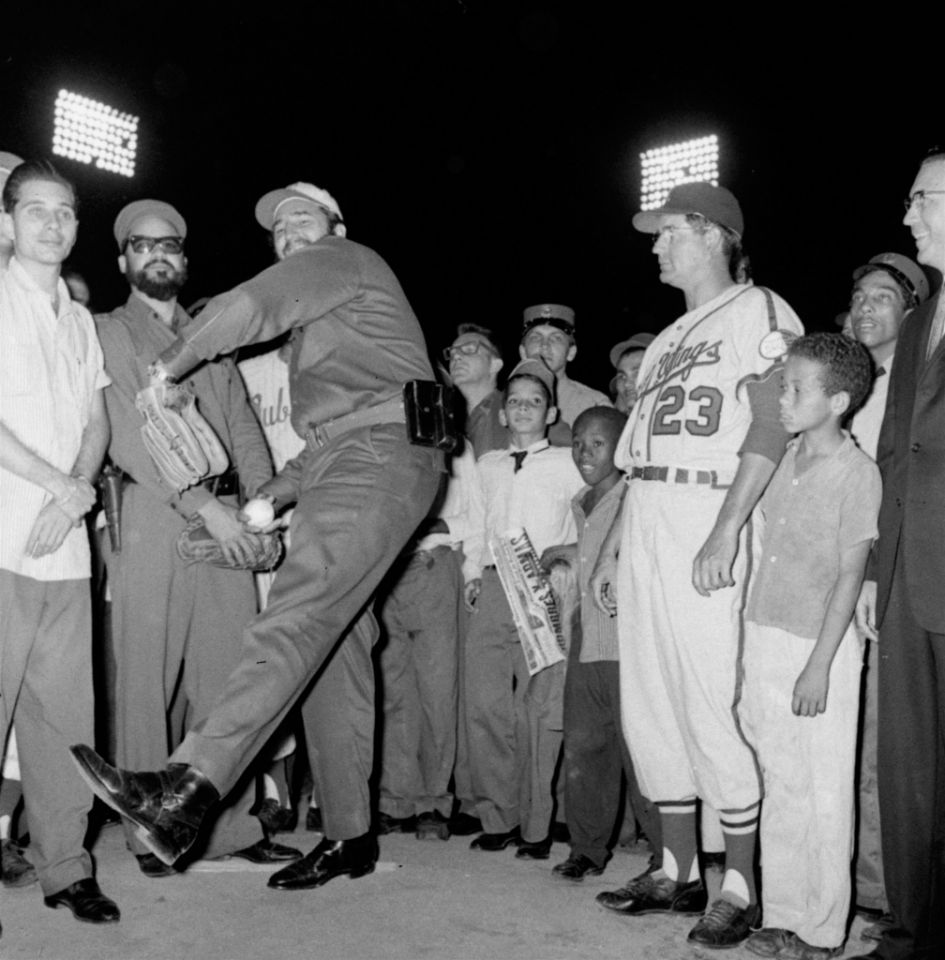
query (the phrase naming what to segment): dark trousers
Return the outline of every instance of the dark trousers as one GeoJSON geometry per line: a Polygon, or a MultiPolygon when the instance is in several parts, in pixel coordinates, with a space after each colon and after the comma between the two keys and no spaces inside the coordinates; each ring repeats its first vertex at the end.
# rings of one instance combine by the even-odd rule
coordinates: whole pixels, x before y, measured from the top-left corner
{"type": "Polygon", "coordinates": [[[879,657],[879,724],[878,747],[879,792],[882,821],[883,860],[887,897],[897,926],[883,939],[876,954],[886,960],[945,957],[945,635],[926,632],[912,616],[900,557],[894,569],[889,604],[880,630],[879,657]]]}
{"type": "Polygon", "coordinates": [[[435,451],[406,444],[402,423],[361,428],[344,434],[307,458],[303,466],[300,495],[290,526],[291,547],[273,582],[267,608],[244,630],[242,655],[213,711],[189,733],[171,759],[190,764],[205,774],[223,795],[229,791],[302,693],[315,681],[311,696],[334,699],[339,709],[311,729],[322,742],[309,746],[318,753],[320,769],[312,771],[318,782],[327,836],[338,841],[349,837],[334,835],[338,830],[366,832],[370,819],[366,789],[341,797],[333,785],[353,775],[366,784],[373,764],[373,710],[364,710],[364,704],[373,700],[373,675],[363,647],[378,633],[369,605],[375,590],[428,510],[437,488],[441,456],[435,451]],[[353,754],[332,748],[339,740],[361,744],[353,754]],[[359,649],[338,660],[337,648],[354,640],[359,649]],[[339,683],[358,699],[353,709],[347,707],[339,683]],[[339,661],[329,670],[324,667],[331,657],[339,661]],[[336,812],[341,826],[334,827],[336,812]]]}
{"type": "Polygon", "coordinates": [[[623,819],[621,777],[626,776],[628,796],[634,812],[655,851],[660,852],[661,833],[658,814],[655,807],[640,794],[630,757],[622,733],[620,711],[619,662],[615,661],[580,662],[580,631],[575,629],[570,650],[564,693],[564,748],[565,806],[567,823],[571,838],[571,855],[585,855],[601,868],[607,862],[615,836],[618,818],[623,819]]]}

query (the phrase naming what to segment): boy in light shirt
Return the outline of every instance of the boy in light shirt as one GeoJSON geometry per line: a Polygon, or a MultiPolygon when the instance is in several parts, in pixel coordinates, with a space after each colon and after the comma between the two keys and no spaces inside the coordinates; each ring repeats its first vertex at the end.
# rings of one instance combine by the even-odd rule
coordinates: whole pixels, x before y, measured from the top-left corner
{"type": "Polygon", "coordinates": [[[864,346],[839,334],[812,334],[793,341],[786,360],[780,404],[781,421],[795,435],[754,513],[761,530],[759,558],[747,605],[743,687],[739,711],[745,736],[757,752],[765,789],[760,828],[764,928],[752,934],[745,945],[755,954],[787,960],[821,960],[841,954],[851,894],[856,743],[862,649],[851,620],[874,536],[882,488],[878,468],[841,427],[842,420],[866,398],[871,382],[871,360],[864,346]]]}

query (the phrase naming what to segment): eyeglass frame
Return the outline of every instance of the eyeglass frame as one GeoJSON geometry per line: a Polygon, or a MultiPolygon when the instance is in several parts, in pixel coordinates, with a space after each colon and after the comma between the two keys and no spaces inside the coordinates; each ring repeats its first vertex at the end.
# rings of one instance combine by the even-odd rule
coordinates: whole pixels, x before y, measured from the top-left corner
{"type": "Polygon", "coordinates": [[[126,246],[130,246],[135,254],[150,254],[157,246],[163,254],[180,255],[184,253],[184,238],[177,236],[150,237],[141,235],[131,235],[126,241],[126,246]],[[165,246],[169,242],[173,243],[178,249],[169,249],[165,246]],[[146,244],[145,249],[136,249],[136,244],[146,244]]]}
{"type": "Polygon", "coordinates": [[[452,353],[455,349],[460,355],[471,356],[478,354],[481,350],[485,349],[495,357],[499,356],[498,352],[491,345],[482,340],[471,340],[464,343],[447,347],[442,350],[442,356],[447,363],[450,363],[452,359],[452,353]]]}
{"type": "Polygon", "coordinates": [[[923,209],[928,196],[945,194],[945,189],[937,190],[926,190],[922,189],[916,191],[909,196],[903,199],[904,208],[907,213],[911,210],[913,206],[918,206],[919,210],[923,209]]]}

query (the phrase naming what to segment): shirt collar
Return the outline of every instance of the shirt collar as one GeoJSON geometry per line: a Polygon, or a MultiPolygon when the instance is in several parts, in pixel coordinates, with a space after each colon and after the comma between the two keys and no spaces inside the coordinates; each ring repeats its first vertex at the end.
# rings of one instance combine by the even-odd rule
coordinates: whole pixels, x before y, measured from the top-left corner
{"type": "MultiPolygon", "coordinates": [[[[546,437],[524,449],[530,454],[536,453],[550,446],[550,441],[546,437]]],[[[509,452],[514,451],[518,452],[522,449],[511,444],[509,452]]]]}

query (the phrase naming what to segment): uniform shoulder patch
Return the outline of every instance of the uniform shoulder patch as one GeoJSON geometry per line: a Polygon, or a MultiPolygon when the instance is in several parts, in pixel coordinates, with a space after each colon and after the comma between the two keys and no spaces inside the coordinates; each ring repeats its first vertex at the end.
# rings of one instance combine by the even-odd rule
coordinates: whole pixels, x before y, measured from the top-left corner
{"type": "Polygon", "coordinates": [[[764,335],[759,344],[759,353],[762,358],[769,360],[778,360],[785,356],[791,344],[799,336],[793,331],[779,328],[764,335]]]}

